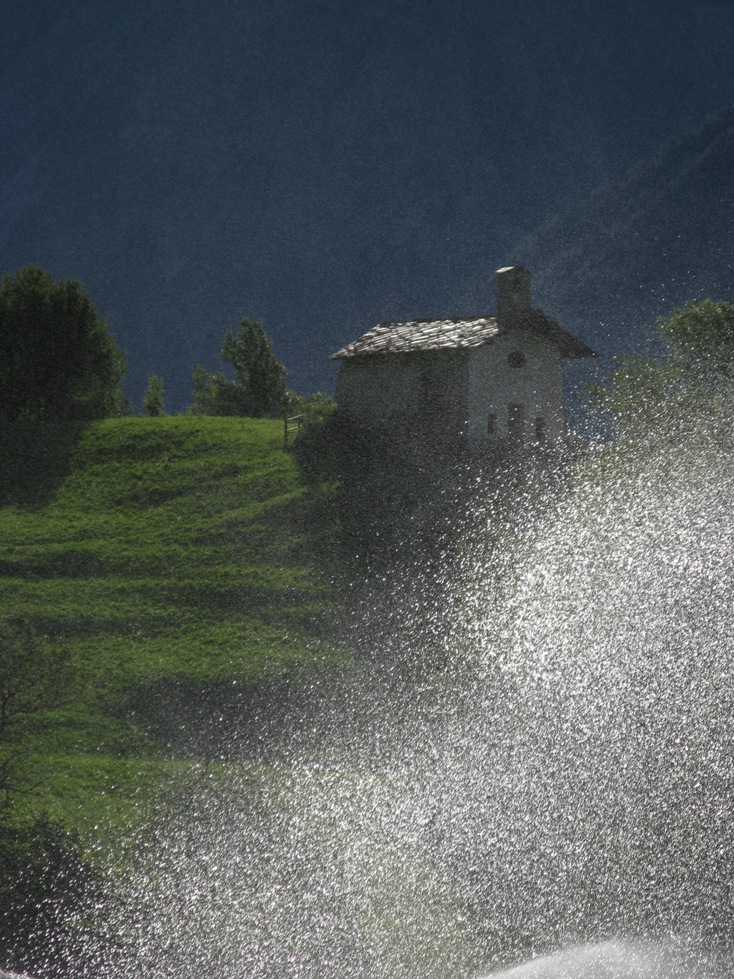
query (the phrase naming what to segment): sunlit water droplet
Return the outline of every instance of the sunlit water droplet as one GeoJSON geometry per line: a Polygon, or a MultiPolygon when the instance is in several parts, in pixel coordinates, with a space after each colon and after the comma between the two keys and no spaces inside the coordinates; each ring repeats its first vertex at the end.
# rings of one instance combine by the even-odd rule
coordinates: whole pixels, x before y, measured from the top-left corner
{"type": "MultiPolygon", "coordinates": [[[[367,658],[363,678],[341,691],[349,703],[333,705],[333,729],[314,751],[291,745],[277,767],[260,772],[248,769],[199,796],[197,819],[187,824],[185,814],[161,823],[160,844],[140,880],[139,965],[144,975],[228,977],[252,976],[391,977],[469,976],[486,964],[610,937],[688,936],[697,948],[731,940],[729,884],[734,866],[734,754],[729,728],[734,705],[729,604],[734,576],[734,528],[729,505],[734,477],[727,457],[678,458],[651,459],[634,473],[590,477],[549,505],[528,505],[502,550],[485,546],[481,536],[462,542],[463,553],[446,557],[441,603],[422,605],[420,577],[394,585],[393,607],[369,606],[365,631],[382,649],[367,658]],[[400,682],[393,664],[411,643],[416,657],[442,643],[451,667],[422,681],[400,682]]],[[[505,976],[683,976],[674,955],[611,942],[570,951],[544,965],[535,961],[505,976]]]]}
{"type": "Polygon", "coordinates": [[[721,957],[704,955],[670,943],[655,945],[634,944],[617,941],[611,941],[592,946],[580,946],[551,955],[537,958],[523,964],[492,975],[491,979],[718,979],[731,974],[732,963],[721,957]]]}
{"type": "Polygon", "coordinates": [[[302,979],[460,979],[494,970],[505,979],[678,979],[719,979],[731,973],[723,950],[732,947],[734,875],[734,672],[732,666],[734,567],[734,465],[727,452],[711,448],[695,455],[683,447],[612,471],[590,464],[551,499],[536,490],[500,517],[489,485],[457,546],[441,554],[442,579],[423,580],[419,572],[362,595],[349,638],[363,659],[310,723],[283,737],[273,757],[203,769],[162,810],[152,836],[140,840],[135,864],[126,880],[128,904],[121,930],[136,952],[134,966],[119,975],[161,979],[302,979]],[[442,669],[415,669],[438,650],[442,669]]]}

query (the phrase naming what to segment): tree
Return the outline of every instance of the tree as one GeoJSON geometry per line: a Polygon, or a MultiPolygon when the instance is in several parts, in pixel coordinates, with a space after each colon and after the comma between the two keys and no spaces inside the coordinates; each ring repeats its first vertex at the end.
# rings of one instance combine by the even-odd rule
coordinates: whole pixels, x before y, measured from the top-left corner
{"type": "Polygon", "coordinates": [[[121,905],[112,895],[101,870],[86,857],[80,839],[66,831],[62,825],[43,816],[31,825],[0,825],[0,976],[5,977],[3,967],[55,979],[86,975],[117,974],[111,964],[119,964],[125,953],[114,927],[113,914],[121,905]]]}
{"type": "Polygon", "coordinates": [[[232,366],[237,380],[245,390],[245,399],[248,409],[246,413],[255,417],[279,411],[283,405],[286,395],[285,377],[286,369],[274,356],[272,345],[265,332],[261,322],[241,318],[239,331],[235,337],[230,330],[225,334],[221,355],[224,362],[232,366]]]}
{"type": "Polygon", "coordinates": [[[722,399],[729,401],[734,373],[734,306],[727,303],[705,300],[697,304],[689,303],[673,311],[669,317],[658,319],[658,328],[664,352],[662,358],[629,357],[620,359],[607,384],[591,386],[588,390],[589,399],[607,419],[611,419],[618,432],[628,437],[656,437],[668,435],[676,438],[697,428],[702,420],[709,426],[720,413],[722,399]]]}
{"type": "Polygon", "coordinates": [[[145,412],[148,416],[157,417],[164,415],[164,388],[163,381],[158,375],[150,375],[147,387],[143,402],[145,412]]]}
{"type": "Polygon", "coordinates": [[[232,368],[235,376],[233,381],[220,372],[209,373],[199,364],[194,373],[194,401],[193,412],[197,414],[232,415],[259,417],[280,413],[286,403],[287,391],[285,383],[286,369],[275,357],[272,346],[261,322],[241,317],[239,330],[236,335],[227,330],[221,350],[221,359],[232,368]]]}
{"type": "Polygon", "coordinates": [[[5,274],[0,281],[0,421],[49,421],[94,419],[114,414],[119,406],[121,377],[126,373],[123,353],[81,284],[71,279],[55,281],[49,273],[37,266],[26,266],[12,275],[5,274]]]}
{"type": "Polygon", "coordinates": [[[42,817],[31,825],[13,818],[13,803],[18,794],[37,794],[39,780],[31,774],[24,749],[32,726],[46,712],[67,704],[77,686],[74,668],[69,652],[54,646],[26,619],[13,619],[0,625],[0,976],[4,967],[57,977],[96,973],[102,961],[117,951],[108,940],[110,898],[101,873],[85,857],[80,842],[60,825],[42,817]]]}
{"type": "Polygon", "coordinates": [[[660,331],[673,347],[675,358],[689,373],[705,371],[730,377],[734,364],[734,306],[728,303],[705,300],[698,304],[688,303],[672,312],[669,318],[657,321],[660,331]]]}

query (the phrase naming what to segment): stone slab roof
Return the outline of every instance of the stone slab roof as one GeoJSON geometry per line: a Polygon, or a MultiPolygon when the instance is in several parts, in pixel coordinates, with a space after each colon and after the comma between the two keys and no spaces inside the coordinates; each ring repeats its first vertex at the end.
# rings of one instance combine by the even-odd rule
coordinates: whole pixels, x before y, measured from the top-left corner
{"type": "Polygon", "coordinates": [[[381,323],[331,356],[330,360],[380,354],[396,354],[423,351],[462,349],[479,346],[493,339],[499,332],[496,317],[484,316],[468,319],[414,320],[410,321],[381,323]]]}
{"type": "Polygon", "coordinates": [[[426,351],[457,350],[478,347],[490,342],[502,332],[525,331],[544,337],[557,345],[563,357],[584,357],[595,356],[595,352],[575,336],[565,330],[539,310],[527,309],[509,319],[501,331],[496,316],[484,315],[471,318],[454,318],[434,320],[417,320],[381,323],[330,356],[329,360],[426,351]]]}

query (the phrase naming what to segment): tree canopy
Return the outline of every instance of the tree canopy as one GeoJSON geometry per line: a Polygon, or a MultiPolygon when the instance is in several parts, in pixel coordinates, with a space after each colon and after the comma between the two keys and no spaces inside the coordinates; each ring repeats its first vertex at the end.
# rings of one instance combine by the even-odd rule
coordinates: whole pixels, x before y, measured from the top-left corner
{"type": "Polygon", "coordinates": [[[94,419],[114,414],[118,409],[120,398],[120,382],[126,370],[122,351],[82,285],[71,279],[57,281],[41,267],[27,266],[12,274],[5,274],[0,281],[0,421],[49,421],[94,419]]]}
{"type": "Polygon", "coordinates": [[[194,372],[194,413],[201,414],[261,417],[279,413],[286,405],[288,394],[285,382],[286,368],[274,355],[272,345],[261,322],[241,318],[239,332],[227,331],[221,350],[221,360],[233,369],[234,379],[227,378],[222,372],[210,373],[199,365],[194,372]]]}
{"type": "Polygon", "coordinates": [[[149,378],[147,388],[144,396],[143,403],[145,414],[151,417],[158,417],[165,414],[164,386],[162,378],[157,375],[151,375],[149,378]]]}
{"type": "Polygon", "coordinates": [[[730,384],[734,379],[734,306],[728,303],[705,300],[697,304],[688,303],[672,312],[670,317],[658,319],[658,328],[664,351],[662,358],[630,357],[619,359],[608,383],[589,388],[590,401],[608,418],[612,419],[619,433],[626,436],[646,436],[667,433],[677,437],[694,427],[704,418],[710,419],[713,411],[719,412],[721,398],[730,399],[730,384]]]}

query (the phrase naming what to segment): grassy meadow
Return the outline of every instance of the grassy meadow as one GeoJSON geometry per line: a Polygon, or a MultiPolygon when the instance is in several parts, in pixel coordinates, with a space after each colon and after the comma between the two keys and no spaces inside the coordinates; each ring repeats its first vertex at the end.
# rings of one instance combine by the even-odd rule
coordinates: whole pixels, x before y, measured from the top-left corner
{"type": "Polygon", "coordinates": [[[230,729],[240,724],[250,702],[260,706],[250,719],[250,738],[267,718],[270,693],[297,677],[296,687],[340,663],[343,654],[329,642],[321,620],[329,603],[330,585],[327,574],[332,527],[321,511],[330,490],[306,485],[291,455],[283,450],[282,422],[231,418],[135,418],[80,424],[5,427],[0,434],[5,463],[0,479],[0,611],[3,621],[27,617],[47,642],[71,652],[76,680],[71,699],[58,708],[30,718],[22,730],[26,767],[33,771],[34,791],[15,800],[20,819],[46,813],[85,835],[134,823],[147,802],[195,761],[226,759],[230,729]]]}

